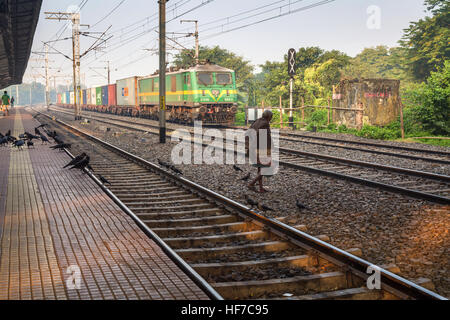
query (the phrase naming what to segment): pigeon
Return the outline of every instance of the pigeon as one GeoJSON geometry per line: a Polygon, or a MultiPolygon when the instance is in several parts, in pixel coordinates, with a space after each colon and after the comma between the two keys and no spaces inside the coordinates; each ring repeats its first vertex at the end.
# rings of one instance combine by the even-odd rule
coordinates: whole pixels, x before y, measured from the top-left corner
{"type": "Polygon", "coordinates": [[[21,148],[25,145],[25,141],[23,140],[18,140],[14,142],[13,146],[14,146],[18,148],[23,149],[21,148]]]}
{"type": "Polygon", "coordinates": [[[243,170],[237,166],[235,165],[233,165],[233,169],[236,171],[240,171],[243,172],[243,170]]]}
{"type": "Polygon", "coordinates": [[[247,175],[240,179],[243,181],[248,181],[249,177],[250,179],[251,174],[249,172],[247,175]]]}
{"type": "Polygon", "coordinates": [[[4,135],[6,136],[10,136],[11,134],[11,130],[7,130],[9,131],[4,135]]]}
{"type": "Polygon", "coordinates": [[[41,126],[36,127],[37,129],[42,128],[48,125],[45,123],[43,124],[39,125],[41,126]]]}
{"type": "Polygon", "coordinates": [[[21,139],[26,139],[26,135],[24,134],[20,134],[19,137],[21,139]]]}
{"type": "Polygon", "coordinates": [[[7,144],[8,142],[8,138],[6,137],[2,137],[4,138],[0,139],[0,145],[2,146],[7,144]]]}
{"type": "Polygon", "coordinates": [[[247,202],[251,207],[258,206],[258,202],[257,202],[254,200],[248,197],[248,195],[245,195],[246,200],[247,202]]]}
{"type": "Polygon", "coordinates": [[[178,169],[174,166],[172,165],[170,165],[169,168],[170,169],[173,171],[177,174],[183,175],[183,173],[178,169]]]}
{"type": "Polygon", "coordinates": [[[27,146],[28,148],[33,147],[34,147],[34,143],[30,140],[28,141],[27,142],[27,146]]]}
{"type": "Polygon", "coordinates": [[[37,128],[34,129],[36,135],[42,136],[40,135],[42,135],[39,129],[37,128]]]}
{"type": "Polygon", "coordinates": [[[71,148],[71,144],[62,143],[64,144],[60,144],[53,146],[52,146],[49,148],[56,150],[56,149],[60,149],[61,150],[65,148],[69,148],[69,149],[71,148]]]}
{"type": "Polygon", "coordinates": [[[88,166],[89,164],[90,158],[91,157],[87,156],[85,158],[74,165],[68,170],[74,169],[78,169],[82,170],[88,166]]]}
{"type": "Polygon", "coordinates": [[[105,178],[101,175],[98,175],[100,180],[103,184],[107,184],[111,185],[111,183],[105,178]]]}
{"type": "Polygon", "coordinates": [[[158,160],[159,165],[164,166],[162,167],[170,168],[170,164],[167,164],[169,163],[163,161],[159,159],[158,160]]]}
{"type": "Polygon", "coordinates": [[[261,211],[273,211],[275,210],[263,204],[258,203],[258,209],[261,211]]]}
{"type": "Polygon", "coordinates": [[[54,141],[59,144],[63,144],[65,142],[63,141],[62,140],[57,137],[59,136],[55,136],[54,138],[53,136],[54,141]]]}
{"type": "Polygon", "coordinates": [[[298,200],[296,200],[296,206],[300,209],[308,209],[308,207],[303,204],[298,200]]]}
{"type": "Polygon", "coordinates": [[[40,137],[42,141],[42,144],[47,143],[49,143],[49,141],[47,137],[41,134],[40,133],[40,137]]]}
{"type": "Polygon", "coordinates": [[[66,165],[62,168],[65,168],[69,166],[74,165],[81,161],[82,160],[87,156],[86,153],[83,152],[83,153],[77,156],[73,159],[66,165]]]}

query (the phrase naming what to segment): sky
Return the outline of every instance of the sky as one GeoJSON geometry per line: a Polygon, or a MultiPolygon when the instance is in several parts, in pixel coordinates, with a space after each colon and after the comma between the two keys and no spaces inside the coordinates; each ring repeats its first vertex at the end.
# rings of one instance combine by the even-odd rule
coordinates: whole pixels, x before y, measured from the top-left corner
{"type": "MultiPolygon", "coordinates": [[[[266,61],[282,61],[289,48],[318,46],[326,50],[337,49],[353,57],[365,48],[380,45],[395,46],[410,23],[426,16],[423,0],[336,0],[332,1],[310,0],[170,0],[167,4],[167,33],[178,43],[168,40],[167,44],[173,47],[168,57],[170,61],[181,47],[194,47],[194,37],[186,37],[184,33],[193,32],[194,23],[179,23],[182,19],[199,21],[200,46],[220,46],[243,57],[257,68],[266,61]],[[262,20],[267,20],[250,26],[242,27],[262,20]],[[322,5],[310,6],[323,1],[322,5]]],[[[57,40],[51,43],[50,51],[58,51],[72,57],[72,51],[71,32],[70,22],[45,19],[45,12],[73,12],[83,5],[81,9],[81,24],[88,25],[81,28],[83,32],[92,33],[81,37],[81,53],[87,51],[101,33],[107,29],[106,38],[112,37],[97,50],[91,51],[81,59],[82,82],[89,87],[107,84],[106,61],[110,61],[111,81],[137,75],[142,76],[151,74],[160,67],[157,53],[158,45],[158,0],[43,0],[41,12],[33,43],[32,52],[43,52],[43,42],[57,40]]],[[[56,84],[67,84],[71,82],[72,62],[60,54],[50,54],[50,75],[57,75],[56,84]]],[[[44,66],[41,55],[32,55],[23,82],[30,82],[31,77],[38,77],[37,81],[43,82],[44,66]]]]}

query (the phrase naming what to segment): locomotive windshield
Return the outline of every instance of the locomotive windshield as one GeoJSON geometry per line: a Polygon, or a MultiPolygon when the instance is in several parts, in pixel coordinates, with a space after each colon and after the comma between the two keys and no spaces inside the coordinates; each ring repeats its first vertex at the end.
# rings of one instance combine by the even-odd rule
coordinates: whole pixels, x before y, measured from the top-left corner
{"type": "Polygon", "coordinates": [[[227,85],[232,83],[231,73],[217,73],[216,76],[216,80],[217,84],[222,85],[227,85]]]}
{"type": "Polygon", "coordinates": [[[211,85],[213,84],[213,80],[212,73],[198,73],[197,76],[198,81],[199,85],[211,85]]]}

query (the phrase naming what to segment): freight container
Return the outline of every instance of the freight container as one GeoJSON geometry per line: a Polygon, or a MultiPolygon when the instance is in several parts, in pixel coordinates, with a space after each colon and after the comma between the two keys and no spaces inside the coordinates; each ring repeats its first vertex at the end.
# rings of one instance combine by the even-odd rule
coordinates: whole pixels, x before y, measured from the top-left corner
{"type": "Polygon", "coordinates": [[[82,90],[82,105],[86,105],[88,104],[87,101],[87,90],[82,90]]]}
{"type": "Polygon", "coordinates": [[[66,95],[67,94],[63,93],[61,95],[61,102],[62,104],[66,104],[66,95]]]}
{"type": "Polygon", "coordinates": [[[96,89],[95,87],[96,93],[96,105],[102,105],[102,92],[101,87],[97,87],[96,89]]]}
{"type": "Polygon", "coordinates": [[[101,87],[101,91],[102,105],[106,106],[110,105],[108,103],[108,86],[106,85],[101,87]]]}
{"type": "Polygon", "coordinates": [[[96,90],[95,88],[91,88],[90,91],[90,104],[92,105],[96,105],[96,90]]]}
{"type": "Polygon", "coordinates": [[[60,104],[62,103],[62,99],[61,94],[57,94],[57,103],[60,104]]]}
{"type": "Polygon", "coordinates": [[[66,104],[70,104],[70,93],[68,90],[65,94],[66,99],[65,102],[66,104]]]}
{"type": "Polygon", "coordinates": [[[108,85],[108,101],[110,106],[116,106],[117,102],[116,97],[116,84],[111,84],[113,85],[108,85]]]}
{"type": "Polygon", "coordinates": [[[74,92],[70,92],[70,94],[69,98],[70,104],[74,104],[74,92]]]}
{"type": "Polygon", "coordinates": [[[119,80],[116,83],[116,99],[117,105],[122,106],[138,106],[138,78],[137,76],[119,80]]]}

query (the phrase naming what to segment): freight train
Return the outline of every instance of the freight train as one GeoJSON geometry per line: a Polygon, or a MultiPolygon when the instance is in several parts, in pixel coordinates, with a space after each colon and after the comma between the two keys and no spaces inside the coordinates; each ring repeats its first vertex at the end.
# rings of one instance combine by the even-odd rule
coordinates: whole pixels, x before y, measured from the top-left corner
{"type": "MultiPolygon", "coordinates": [[[[207,62],[185,69],[171,68],[166,71],[166,120],[189,125],[198,120],[208,125],[230,125],[234,123],[237,110],[237,95],[235,75],[235,71],[207,62]]],[[[142,77],[136,76],[119,80],[115,84],[81,90],[81,109],[105,113],[159,120],[159,75],[157,71],[152,76],[142,77]]],[[[73,108],[74,92],[66,92],[57,95],[57,105],[62,107],[73,108]]]]}

